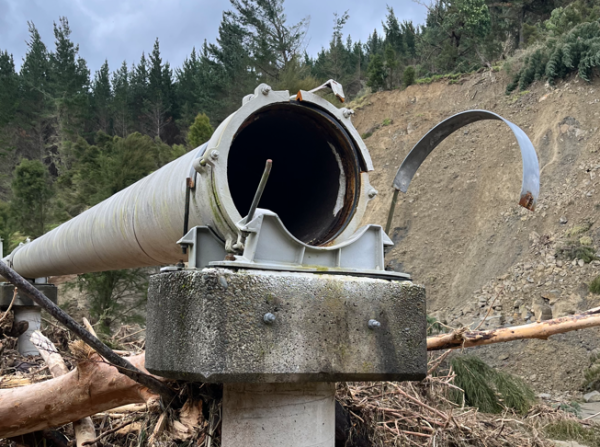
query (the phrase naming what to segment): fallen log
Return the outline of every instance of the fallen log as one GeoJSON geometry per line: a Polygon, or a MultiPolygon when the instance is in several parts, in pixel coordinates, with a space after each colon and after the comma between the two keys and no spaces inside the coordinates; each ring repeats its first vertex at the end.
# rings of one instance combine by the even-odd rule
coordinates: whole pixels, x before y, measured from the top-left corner
{"type": "MultiPolygon", "coordinates": [[[[57,427],[112,408],[134,403],[145,403],[150,404],[159,399],[158,395],[119,372],[117,368],[105,362],[98,355],[94,354],[90,358],[81,362],[76,369],[62,376],[43,382],[18,388],[4,389],[0,390],[0,438],[13,437],[50,427],[57,427]]],[[[127,359],[136,367],[148,374],[144,367],[144,353],[127,359]]]]}
{"type": "Polygon", "coordinates": [[[572,315],[530,324],[489,330],[469,330],[464,328],[445,334],[429,337],[427,338],[427,351],[463,348],[506,342],[524,339],[540,339],[545,340],[551,336],[577,330],[600,326],[600,307],[576,315],[572,315]]]}
{"type": "MultiPolygon", "coordinates": [[[[38,350],[46,363],[53,377],[59,377],[68,374],[69,371],[62,357],[52,342],[39,331],[35,331],[31,337],[31,341],[38,350]]],[[[77,447],[93,444],[96,437],[95,427],[91,417],[88,416],[73,422],[73,426],[75,437],[77,447]]]]}

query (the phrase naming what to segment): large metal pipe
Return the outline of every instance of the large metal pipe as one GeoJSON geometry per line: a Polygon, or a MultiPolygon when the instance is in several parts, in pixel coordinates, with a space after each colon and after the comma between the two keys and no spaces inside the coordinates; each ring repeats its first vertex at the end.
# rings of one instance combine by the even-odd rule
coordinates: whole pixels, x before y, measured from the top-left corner
{"type": "Polygon", "coordinates": [[[287,91],[273,91],[262,83],[252,95],[245,97],[241,108],[226,119],[217,129],[208,143],[195,149],[39,238],[21,246],[5,259],[22,276],[32,278],[167,264],[187,259],[176,242],[183,235],[188,179],[195,185],[190,197],[188,226],[209,225],[222,239],[228,251],[235,251],[241,241],[236,223],[246,215],[260,179],[266,159],[273,159],[273,170],[260,205],[277,212],[292,235],[311,246],[327,245],[343,241],[358,228],[368,202],[377,192],[369,185],[367,172],[373,169],[366,147],[350,121],[351,111],[337,108],[317,95],[302,91],[291,99],[287,91]]]}

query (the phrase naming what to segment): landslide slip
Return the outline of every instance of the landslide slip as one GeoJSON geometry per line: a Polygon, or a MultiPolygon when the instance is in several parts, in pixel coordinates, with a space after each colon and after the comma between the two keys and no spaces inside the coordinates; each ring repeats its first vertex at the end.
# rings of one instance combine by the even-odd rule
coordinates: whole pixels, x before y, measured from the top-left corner
{"type": "MultiPolygon", "coordinates": [[[[466,77],[451,85],[448,81],[412,86],[402,91],[380,92],[357,101],[354,123],[361,134],[373,133],[365,140],[376,168],[370,179],[379,194],[368,210],[365,221],[385,225],[392,194],[391,182],[401,162],[416,142],[438,122],[458,112],[471,109],[488,109],[515,123],[527,133],[537,150],[541,168],[541,192],[536,211],[532,213],[518,206],[522,170],[519,149],[511,132],[504,124],[495,121],[479,122],[459,130],[437,147],[419,170],[406,195],[400,194],[390,235],[396,244],[385,259],[390,267],[413,274],[413,280],[427,287],[429,312],[453,327],[478,323],[492,308],[483,328],[534,321],[541,304],[549,306],[555,316],[600,305],[599,296],[587,293],[588,283],[600,273],[600,261],[580,266],[558,260],[554,253],[568,230],[588,221],[594,225],[584,235],[591,237],[594,247],[600,248],[600,81],[588,83],[574,76],[552,87],[538,82],[528,91],[505,96],[506,75],[487,72],[466,77]]],[[[577,389],[581,383],[589,352],[598,345],[598,329],[548,342],[534,341],[480,352],[489,356],[492,362],[522,375],[537,388],[577,389]],[[568,365],[549,372],[546,361],[539,372],[534,365],[542,355],[558,355],[564,351],[568,365]],[[560,345],[566,339],[564,350],[560,345]]]]}

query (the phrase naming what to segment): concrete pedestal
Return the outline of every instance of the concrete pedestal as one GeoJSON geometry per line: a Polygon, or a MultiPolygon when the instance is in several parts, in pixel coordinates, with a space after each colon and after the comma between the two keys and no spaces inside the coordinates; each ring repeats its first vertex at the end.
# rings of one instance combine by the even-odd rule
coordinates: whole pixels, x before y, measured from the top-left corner
{"type": "Polygon", "coordinates": [[[425,293],[423,287],[404,281],[324,274],[247,270],[220,268],[207,268],[202,270],[186,270],[155,275],[150,280],[147,311],[146,368],[152,373],[174,379],[224,384],[222,447],[333,447],[335,443],[335,418],[334,381],[420,380],[426,375],[426,326],[425,293]]]}
{"type": "MultiPolygon", "coordinates": [[[[40,329],[41,325],[41,308],[33,300],[19,292],[13,304],[15,322],[27,321],[29,325],[28,330],[19,336],[18,340],[17,349],[22,355],[39,355],[37,348],[30,342],[30,338],[33,332],[40,329]]],[[[12,300],[14,292],[14,285],[7,283],[0,283],[0,310],[5,311],[10,304],[12,300]]],[[[57,287],[51,284],[32,284],[54,303],[57,303],[57,287]]]]}
{"type": "Polygon", "coordinates": [[[17,342],[17,349],[20,354],[28,356],[40,355],[38,349],[31,343],[30,339],[34,331],[41,329],[41,307],[27,307],[17,306],[14,310],[14,319],[15,323],[22,321],[28,321],[28,327],[27,331],[20,335],[17,342]]]}
{"type": "Polygon", "coordinates": [[[225,384],[223,400],[222,447],[335,447],[335,383],[310,382],[294,384],[225,384]]]}
{"type": "Polygon", "coordinates": [[[254,383],[421,380],[427,374],[425,290],[411,282],[324,274],[231,270],[222,268],[159,273],[151,278],[148,296],[147,314],[146,367],[152,373],[174,379],[215,383],[254,383]]]}

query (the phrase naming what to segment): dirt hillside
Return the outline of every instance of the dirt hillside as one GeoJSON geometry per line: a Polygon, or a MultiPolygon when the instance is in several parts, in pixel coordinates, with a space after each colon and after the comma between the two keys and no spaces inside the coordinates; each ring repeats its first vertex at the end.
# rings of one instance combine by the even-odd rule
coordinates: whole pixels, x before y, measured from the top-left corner
{"type": "MultiPolygon", "coordinates": [[[[541,192],[536,211],[532,213],[518,206],[522,169],[518,145],[507,126],[495,121],[479,122],[457,131],[437,148],[420,168],[406,195],[400,195],[390,235],[396,244],[386,258],[389,267],[412,274],[414,280],[427,288],[429,313],[450,326],[477,326],[491,305],[492,312],[481,327],[486,328],[526,323],[551,316],[557,317],[600,305],[600,296],[588,292],[589,283],[600,274],[600,261],[592,259],[600,246],[600,139],[598,131],[600,112],[600,82],[587,83],[574,77],[553,87],[537,82],[530,91],[505,96],[506,80],[502,74],[487,72],[464,78],[457,83],[443,82],[412,86],[403,91],[382,92],[371,95],[356,103],[354,123],[361,134],[373,134],[365,139],[376,168],[370,180],[379,193],[364,221],[385,224],[392,194],[391,182],[403,159],[417,141],[438,122],[458,112],[470,109],[486,109],[497,113],[521,127],[531,139],[538,153],[541,170],[541,192]],[[578,249],[591,257],[587,262],[571,259],[578,249]]],[[[524,377],[539,391],[575,391],[581,387],[591,352],[600,346],[600,329],[556,336],[553,340],[519,342],[475,350],[493,365],[503,367],[524,377]]]]}

